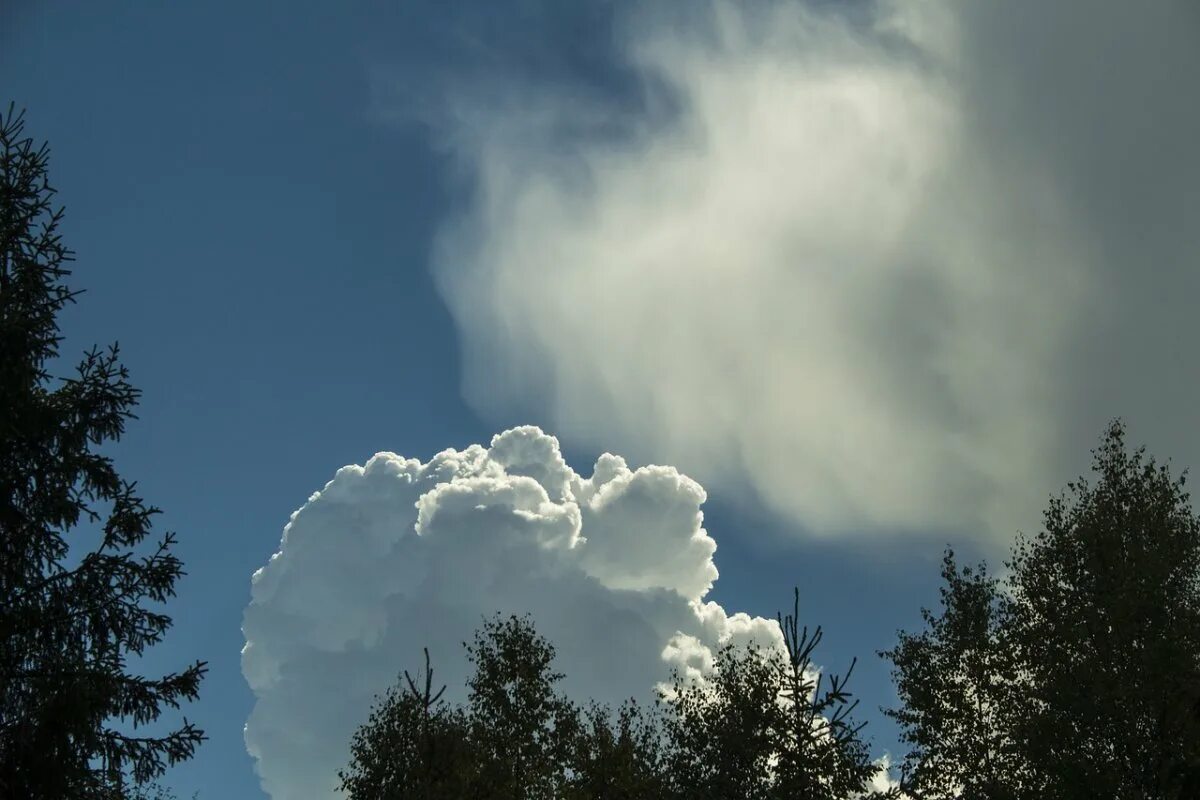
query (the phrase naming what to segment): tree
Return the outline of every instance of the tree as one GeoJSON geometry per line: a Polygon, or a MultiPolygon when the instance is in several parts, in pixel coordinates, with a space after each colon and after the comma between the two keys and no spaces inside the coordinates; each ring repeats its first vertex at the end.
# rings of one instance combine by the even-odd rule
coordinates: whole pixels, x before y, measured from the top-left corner
{"type": "Polygon", "coordinates": [[[778,762],[774,769],[777,797],[836,798],[858,797],[868,793],[866,788],[881,768],[870,761],[868,748],[860,735],[865,723],[854,724],[849,718],[859,702],[845,688],[856,662],[853,658],[844,676],[830,675],[828,689],[820,693],[821,679],[811,658],[823,635],[819,626],[810,635],[807,628],[799,629],[799,590],[794,589],[793,614],[777,618],[784,637],[786,658],[776,661],[787,718],[778,737],[778,762]]]}
{"type": "Polygon", "coordinates": [[[903,782],[910,793],[924,800],[965,797],[995,800],[1024,796],[1016,788],[1030,785],[1031,778],[1017,739],[1020,719],[1028,714],[1029,694],[1018,691],[1013,677],[1018,669],[1004,616],[1008,611],[996,579],[987,575],[986,565],[960,568],[949,549],[942,562],[941,614],[921,609],[927,630],[919,634],[901,633],[896,648],[880,654],[897,665],[894,675],[902,707],[884,712],[900,724],[904,738],[911,746],[903,782]]]}
{"type": "Polygon", "coordinates": [[[784,634],[784,652],[752,644],[740,646],[729,644],[718,651],[713,673],[705,682],[691,682],[676,672],[671,689],[661,696],[666,707],[667,769],[674,796],[683,800],[713,798],[724,800],[768,800],[797,797],[834,800],[869,795],[868,786],[881,767],[870,762],[867,748],[860,736],[863,724],[855,724],[848,718],[856,706],[845,686],[854,662],[844,677],[830,676],[827,689],[821,691],[822,680],[811,659],[823,635],[819,627],[811,633],[798,627],[798,589],[794,594],[794,614],[778,619],[784,634]]]}
{"type": "Polygon", "coordinates": [[[1044,530],[1031,540],[1019,539],[1010,564],[1017,593],[1014,602],[1014,638],[1032,682],[1036,707],[1029,738],[1031,760],[1040,770],[1059,779],[1055,794],[1066,797],[1174,798],[1196,781],[1200,736],[1193,710],[1200,686],[1200,522],[1191,509],[1183,475],[1175,480],[1167,467],[1145,457],[1144,450],[1127,451],[1122,423],[1114,422],[1094,456],[1095,486],[1081,478],[1048,505],[1044,530]]]}
{"type": "Polygon", "coordinates": [[[769,773],[774,753],[774,737],[783,716],[777,706],[780,687],[776,679],[777,672],[768,654],[755,644],[741,647],[728,643],[718,651],[713,672],[702,682],[692,682],[677,672],[673,678],[671,690],[663,694],[662,701],[667,710],[665,725],[667,745],[666,763],[672,797],[684,800],[707,798],[714,800],[764,800],[770,796],[771,780],[769,773]]]}
{"type": "Polygon", "coordinates": [[[580,731],[578,709],[556,690],[562,675],[553,671],[554,647],[537,633],[528,617],[496,617],[486,620],[470,645],[464,644],[475,671],[467,684],[466,706],[452,708],[440,700],[442,691],[432,692],[432,674],[427,660],[423,690],[405,673],[405,682],[389,691],[351,741],[352,762],[340,775],[343,789],[355,800],[398,800],[472,796],[481,800],[549,800],[562,797],[568,790],[571,762],[578,749],[580,731]]]}
{"type": "Polygon", "coordinates": [[[350,798],[378,800],[451,800],[469,795],[473,768],[467,716],[461,709],[451,707],[441,698],[446,687],[433,691],[433,672],[426,649],[422,689],[406,670],[403,674],[404,681],[389,689],[373,710],[367,722],[356,731],[351,742],[351,764],[339,773],[341,788],[350,798]]]}
{"type": "Polygon", "coordinates": [[[189,758],[205,735],[190,722],[160,736],[136,735],[168,709],[196,698],[206,664],[199,661],[176,673],[153,679],[130,673],[128,661],[162,639],[172,620],[156,607],[172,596],[183,565],[171,552],[175,537],[167,532],[147,551],[141,549],[158,509],[145,504],[134,484],[121,478],[101,447],[120,438],[139,398],[114,346],[86,352],[71,378],[53,379],[49,368],[59,354],[58,313],[79,294],[64,283],[72,256],[57,234],[63,211],[51,207],[54,192],[47,179],[48,149],[23,136],[23,117],[12,109],[0,117],[0,796],[30,798],[120,798],[127,782],[146,783],[177,761],[189,758]]]}
{"type": "Polygon", "coordinates": [[[869,762],[860,731],[847,717],[854,707],[844,681],[834,676],[823,693],[810,658],[822,634],[797,631],[794,615],[780,620],[785,632],[785,653],[730,645],[719,651],[716,670],[705,684],[690,683],[676,674],[672,691],[664,692],[661,710],[646,712],[630,699],[616,711],[592,701],[584,712],[556,689],[563,676],[553,670],[554,647],[536,632],[528,616],[487,619],[467,651],[475,670],[467,685],[467,704],[452,708],[434,691],[427,653],[423,687],[407,674],[382,698],[352,740],[350,767],[338,774],[351,800],[427,800],[452,796],[487,800],[689,800],[779,799],[844,800],[868,795],[868,784],[881,768],[869,762]]]}
{"type": "Polygon", "coordinates": [[[656,716],[649,715],[630,699],[618,709],[615,721],[610,708],[593,702],[588,708],[578,729],[578,736],[570,762],[570,776],[564,797],[568,800],[641,800],[664,797],[666,789],[661,752],[661,734],[656,716]]]}
{"type": "Polygon", "coordinates": [[[555,648],[535,630],[529,617],[501,617],[488,619],[466,651],[475,671],[468,683],[468,711],[472,749],[478,765],[477,796],[520,800],[552,800],[560,796],[565,787],[565,767],[569,764],[571,748],[578,726],[578,709],[555,688],[564,676],[552,670],[555,648]]]}
{"type": "Polygon", "coordinates": [[[959,572],[948,555],[941,616],[926,615],[928,630],[919,636],[902,634],[899,647],[884,654],[893,661],[903,707],[893,712],[913,750],[908,759],[913,794],[922,798],[952,797],[954,785],[967,786],[991,757],[992,787],[976,796],[1027,798],[1138,798],[1160,800],[1200,796],[1200,521],[1191,510],[1184,475],[1173,479],[1168,468],[1125,446],[1125,427],[1118,421],[1110,424],[1093,459],[1094,485],[1082,477],[1050,502],[1039,534],[1017,538],[1004,585],[982,575],[959,572]],[[982,742],[989,743],[982,758],[977,754],[982,742]]]}
{"type": "MultiPolygon", "coordinates": [[[[179,796],[169,789],[157,783],[149,783],[130,787],[123,800],[179,800],[179,796]]],[[[198,792],[193,794],[191,800],[198,800],[199,796],[198,792]]]]}

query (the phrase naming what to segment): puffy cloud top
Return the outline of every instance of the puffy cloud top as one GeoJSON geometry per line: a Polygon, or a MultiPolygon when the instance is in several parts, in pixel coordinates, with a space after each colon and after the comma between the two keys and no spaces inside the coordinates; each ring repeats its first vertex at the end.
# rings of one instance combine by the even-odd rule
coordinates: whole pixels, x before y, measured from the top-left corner
{"type": "Polygon", "coordinates": [[[449,684],[448,695],[462,686],[467,667],[461,646],[488,613],[531,613],[539,630],[555,643],[570,692],[615,703],[631,696],[649,702],[655,683],[667,679],[672,666],[699,675],[711,664],[714,648],[725,641],[755,640],[778,646],[781,637],[775,621],[728,613],[704,598],[718,575],[712,559],[717,545],[702,526],[702,486],[668,466],[630,468],[619,455],[601,455],[588,479],[574,472],[563,460],[557,439],[531,426],[499,433],[489,445],[440,452],[426,463],[381,452],[362,465],[347,466],[290,517],[278,551],[254,576],[244,624],[243,672],[257,699],[245,735],[266,791],[275,798],[329,798],[336,785],[336,771],[347,763],[350,735],[365,719],[372,697],[392,684],[400,670],[418,667],[421,647],[428,645],[437,679],[449,684]]]}

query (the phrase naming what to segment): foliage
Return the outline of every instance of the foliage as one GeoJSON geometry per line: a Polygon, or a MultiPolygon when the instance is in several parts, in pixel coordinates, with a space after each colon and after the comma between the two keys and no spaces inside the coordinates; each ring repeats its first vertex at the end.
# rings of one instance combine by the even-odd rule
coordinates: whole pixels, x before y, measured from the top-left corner
{"type": "MultiPolygon", "coordinates": [[[[157,783],[149,783],[130,787],[123,800],[179,800],[178,795],[171,790],[157,783]]],[[[199,796],[198,792],[192,795],[192,800],[197,800],[199,796]]]]}
{"type": "Polygon", "coordinates": [[[1012,787],[1029,781],[1028,769],[1022,762],[1022,752],[1014,738],[1020,718],[1027,713],[1028,694],[1014,693],[1016,664],[1007,627],[1001,618],[1007,612],[996,580],[987,575],[985,566],[960,568],[948,550],[942,565],[941,615],[921,609],[927,630],[919,634],[902,633],[896,648],[881,654],[896,664],[895,679],[902,706],[885,712],[900,724],[907,742],[913,746],[904,781],[910,792],[925,798],[971,797],[989,800],[1019,796],[1012,787]]]}
{"type": "Polygon", "coordinates": [[[454,797],[584,800],[805,798],[839,800],[867,795],[867,785],[880,768],[870,763],[859,730],[847,717],[854,707],[843,680],[833,676],[824,692],[810,658],[822,634],[798,631],[794,615],[780,620],[785,632],[786,653],[731,645],[720,650],[713,674],[702,684],[688,682],[678,675],[658,710],[646,712],[631,700],[615,711],[594,702],[580,710],[555,688],[563,676],[553,670],[554,647],[537,633],[528,617],[488,619],[467,650],[474,669],[465,706],[453,708],[440,699],[444,688],[434,692],[427,654],[423,687],[407,673],[378,703],[351,741],[351,764],[339,774],[342,788],[354,800],[399,800],[454,797]]]}
{"type": "Polygon", "coordinates": [[[400,800],[405,797],[438,800],[467,796],[471,778],[472,756],[468,741],[468,723],[465,713],[440,700],[445,688],[432,692],[433,672],[426,649],[423,688],[405,671],[403,683],[390,689],[372,711],[367,723],[356,731],[351,743],[352,760],[348,768],[339,772],[341,787],[351,798],[371,798],[375,800],[400,800]]]}
{"type": "Polygon", "coordinates": [[[768,797],[772,781],[769,774],[774,740],[782,715],[777,706],[778,690],[777,671],[769,656],[756,646],[740,648],[730,644],[718,651],[714,671],[706,682],[692,682],[677,673],[670,691],[664,694],[663,701],[668,710],[666,721],[667,754],[666,761],[672,796],[684,800],[704,798],[745,798],[751,800],[768,797]]]}
{"type": "Polygon", "coordinates": [[[1124,427],[1114,422],[1094,458],[1095,486],[1082,479],[1069,485],[1070,496],[1055,497],[1045,514],[1045,529],[1031,540],[1019,540],[1010,566],[1016,591],[1013,632],[1035,690],[1029,755],[1040,771],[1057,779],[1050,785],[1056,796],[1172,798],[1196,789],[1200,733],[1196,713],[1200,682],[1200,522],[1190,508],[1184,476],[1174,480],[1167,468],[1124,446],[1124,427]]]}
{"type": "Polygon", "coordinates": [[[100,447],[120,438],[139,396],[119,359],[117,346],[87,351],[72,377],[55,380],[48,369],[59,353],[58,313],[78,295],[64,283],[72,256],[58,235],[63,210],[52,210],[53,191],[47,179],[48,150],[23,136],[23,118],[11,109],[0,117],[0,796],[31,798],[117,798],[128,779],[140,784],[160,775],[167,765],[190,757],[204,734],[184,719],[182,726],[161,736],[137,736],[130,732],[157,721],[165,709],[196,698],[205,667],[202,661],[156,680],[129,673],[127,661],[162,639],[172,620],[154,608],[172,595],[183,566],[171,551],[175,537],[166,533],[147,552],[136,549],[149,537],[156,508],[145,504],[134,484],[121,478],[100,447]],[[92,548],[71,547],[66,535],[71,529],[77,538],[92,535],[98,540],[92,548]]]}
{"type": "Polygon", "coordinates": [[[476,672],[468,682],[468,716],[472,750],[477,763],[476,788],[488,797],[551,800],[560,796],[566,787],[564,765],[568,763],[578,724],[577,709],[555,689],[563,675],[552,671],[555,648],[536,632],[528,618],[512,616],[487,620],[467,652],[476,672]]]}
{"type": "Polygon", "coordinates": [[[793,613],[778,620],[784,635],[786,658],[777,664],[782,686],[780,696],[785,699],[788,718],[782,729],[777,748],[776,797],[841,798],[865,794],[867,786],[880,768],[871,763],[867,746],[859,735],[865,723],[854,724],[849,717],[859,703],[845,688],[856,662],[852,660],[845,676],[830,675],[828,689],[820,693],[821,680],[811,657],[822,637],[820,626],[810,636],[807,629],[798,630],[799,589],[794,591],[793,613]]]}
{"type": "Polygon", "coordinates": [[[614,727],[611,710],[595,702],[589,706],[578,729],[578,739],[570,763],[570,777],[565,797],[569,800],[636,800],[663,797],[666,790],[663,769],[659,720],[641,709],[633,700],[628,700],[617,712],[614,727]]]}
{"type": "Polygon", "coordinates": [[[366,724],[357,731],[351,743],[351,764],[339,774],[348,797],[393,800],[469,797],[504,799],[560,798],[567,791],[568,775],[565,768],[578,745],[578,711],[554,688],[562,676],[552,671],[554,650],[525,617],[494,617],[486,621],[466,650],[475,672],[468,682],[468,701],[466,707],[451,707],[440,699],[445,686],[434,693],[427,652],[423,689],[405,672],[403,683],[392,688],[376,706],[366,724]]]}
{"type": "Polygon", "coordinates": [[[1168,468],[1125,446],[1123,424],[1112,422],[1094,456],[1095,485],[1082,478],[1049,503],[1042,530],[1032,538],[1019,537],[1008,565],[1011,575],[1003,586],[981,572],[959,571],[947,554],[941,616],[926,613],[927,630],[919,635],[902,634],[899,646],[884,655],[893,661],[903,707],[889,713],[900,722],[913,749],[908,758],[910,792],[920,798],[952,797],[959,786],[987,798],[1140,798],[1160,800],[1200,796],[1200,522],[1191,510],[1183,476],[1173,479],[1168,468]]]}
{"type": "Polygon", "coordinates": [[[784,652],[753,645],[727,645],[718,652],[714,672],[705,682],[692,682],[677,673],[663,700],[669,711],[666,722],[667,750],[666,763],[673,796],[683,800],[710,798],[745,800],[803,797],[818,800],[856,797],[868,794],[868,785],[880,768],[870,762],[866,745],[859,736],[863,725],[853,725],[848,716],[856,707],[845,687],[854,662],[844,677],[830,676],[828,688],[821,692],[822,680],[811,658],[823,635],[819,627],[812,633],[798,628],[798,595],[796,591],[793,614],[779,620],[785,639],[784,652]]]}

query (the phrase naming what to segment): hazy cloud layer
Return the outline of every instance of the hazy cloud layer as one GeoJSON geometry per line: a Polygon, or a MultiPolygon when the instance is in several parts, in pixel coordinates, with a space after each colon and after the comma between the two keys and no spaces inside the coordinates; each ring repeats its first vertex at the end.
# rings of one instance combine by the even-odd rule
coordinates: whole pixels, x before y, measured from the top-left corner
{"type": "Polygon", "coordinates": [[[1111,0],[1046,3],[900,0],[856,5],[852,18],[796,2],[716,3],[673,16],[667,3],[624,17],[617,33],[625,64],[643,82],[642,114],[606,105],[568,87],[490,80],[485,91],[452,90],[434,122],[473,182],[470,206],[442,230],[434,269],[464,339],[466,395],[486,414],[543,413],[570,442],[672,463],[729,489],[747,488],[815,533],[937,529],[989,535],[993,544],[1034,522],[1047,494],[1080,468],[1108,417],[1126,415],[1136,437],[1181,460],[1200,461],[1200,429],[1191,422],[1200,391],[1193,363],[1200,327],[1193,307],[1200,285],[1200,105],[1193,100],[1200,77],[1200,10],[1189,0],[1133,4],[1111,0]]]}
{"type": "Polygon", "coordinates": [[[400,670],[420,667],[422,646],[429,646],[437,680],[449,684],[447,696],[459,700],[467,666],[462,644],[491,612],[531,613],[539,630],[555,644],[572,695],[616,703],[631,696],[650,703],[655,682],[667,679],[673,666],[698,675],[710,664],[717,644],[751,640],[780,644],[776,622],[732,613],[704,599],[717,575],[712,559],[716,544],[702,526],[703,488],[671,467],[628,468],[623,458],[605,454],[586,479],[565,465],[556,439],[528,426],[496,435],[490,446],[443,451],[426,463],[380,452],[363,466],[346,466],[290,518],[277,554],[253,576],[252,599],[244,618],[243,672],[257,700],[244,735],[266,790],[273,798],[327,798],[336,784],[336,771],[347,763],[350,734],[365,720],[372,697],[393,683],[400,670]]]}

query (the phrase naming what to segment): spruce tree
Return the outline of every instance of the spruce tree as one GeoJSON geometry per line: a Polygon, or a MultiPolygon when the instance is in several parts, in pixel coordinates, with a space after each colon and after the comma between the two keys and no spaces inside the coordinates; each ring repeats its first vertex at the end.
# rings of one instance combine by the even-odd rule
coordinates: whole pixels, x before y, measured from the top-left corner
{"type": "Polygon", "coordinates": [[[53,207],[54,192],[48,180],[48,149],[23,134],[23,116],[10,109],[0,116],[0,797],[43,799],[124,797],[127,785],[145,784],[161,774],[168,765],[190,757],[205,735],[190,722],[156,735],[144,731],[167,709],[195,699],[206,664],[197,661],[177,672],[153,679],[136,674],[129,662],[162,639],[172,621],[161,609],[184,570],[172,552],[173,534],[149,541],[156,508],[145,503],[134,483],[120,476],[103,446],[120,438],[139,398],[115,345],[86,351],[71,376],[60,377],[58,314],[80,294],[65,284],[72,255],[59,238],[62,209],[53,207]]]}

